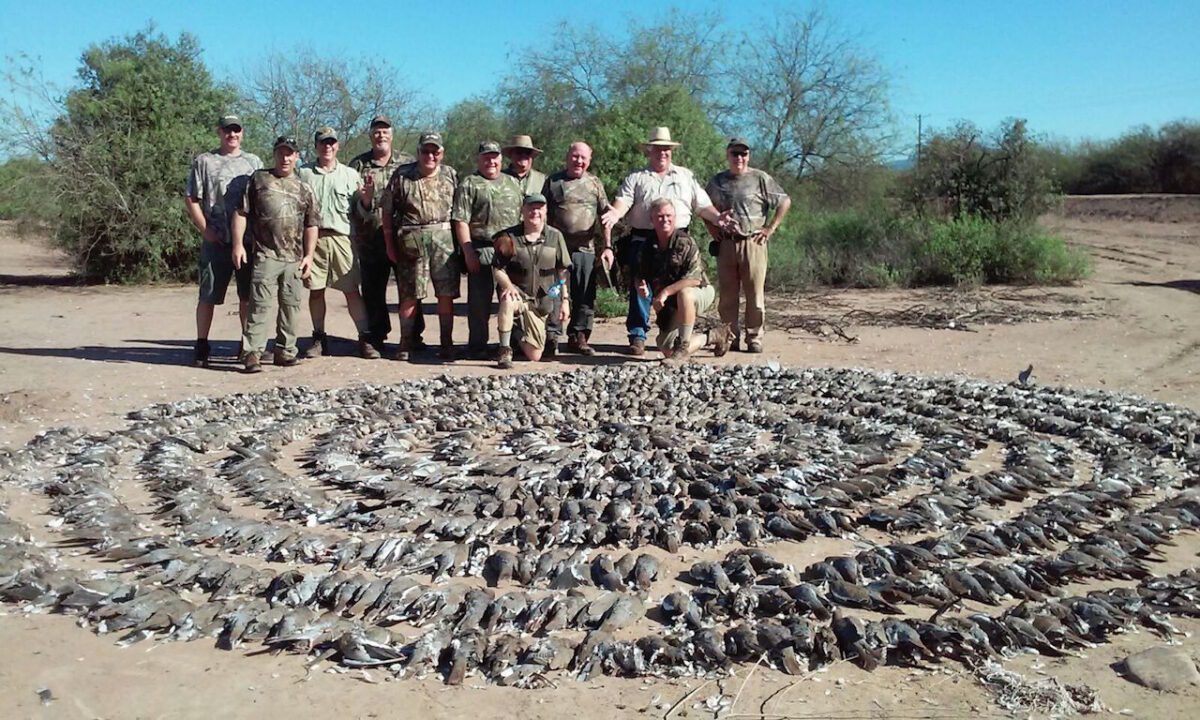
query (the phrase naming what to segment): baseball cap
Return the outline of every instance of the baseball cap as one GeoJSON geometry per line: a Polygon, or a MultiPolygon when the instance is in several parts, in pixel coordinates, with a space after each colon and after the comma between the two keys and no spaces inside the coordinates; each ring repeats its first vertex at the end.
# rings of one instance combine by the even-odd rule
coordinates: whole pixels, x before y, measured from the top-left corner
{"type": "Polygon", "coordinates": [[[317,129],[314,135],[314,142],[319,143],[325,140],[331,139],[337,141],[338,137],[336,130],[333,128],[328,126],[324,126],[317,129]]]}
{"type": "Polygon", "coordinates": [[[750,150],[751,146],[744,138],[738,137],[731,137],[726,147],[729,149],[740,146],[750,150]]]}
{"type": "Polygon", "coordinates": [[[378,126],[384,126],[390,128],[394,125],[393,124],[389,117],[381,114],[373,117],[368,127],[372,129],[378,126]]]}
{"type": "Polygon", "coordinates": [[[230,114],[219,117],[218,126],[221,129],[225,129],[234,126],[240,128],[243,126],[239,116],[230,114]]]}
{"type": "Polygon", "coordinates": [[[292,136],[280,136],[274,141],[273,149],[277,149],[282,146],[287,147],[294,151],[298,151],[299,149],[297,141],[292,136]]]}
{"type": "Polygon", "coordinates": [[[477,155],[481,155],[494,153],[498,154],[501,153],[501,147],[497,141],[486,141],[480,142],[478,148],[477,155]]]}
{"type": "Polygon", "coordinates": [[[523,203],[524,205],[537,204],[546,204],[547,202],[546,197],[540,191],[535,193],[530,193],[524,196],[523,203]]]}
{"type": "Polygon", "coordinates": [[[419,147],[429,144],[437,145],[440,149],[444,147],[442,136],[436,132],[428,132],[419,135],[418,146],[419,147]]]}

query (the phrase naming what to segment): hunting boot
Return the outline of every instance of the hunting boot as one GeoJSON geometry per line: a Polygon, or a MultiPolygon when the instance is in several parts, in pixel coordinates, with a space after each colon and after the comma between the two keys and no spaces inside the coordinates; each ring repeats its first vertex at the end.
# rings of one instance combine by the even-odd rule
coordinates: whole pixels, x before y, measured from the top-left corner
{"type": "Polygon", "coordinates": [[[244,361],[244,372],[249,373],[257,373],[262,372],[263,369],[261,365],[259,353],[251,351],[246,354],[244,361]]]}
{"type": "Polygon", "coordinates": [[[195,342],[192,365],[196,367],[205,368],[209,368],[209,359],[211,350],[209,342],[206,338],[200,338],[195,342]]]}
{"type": "Polygon", "coordinates": [[[511,369],[513,366],[513,351],[511,347],[505,346],[500,346],[498,353],[498,358],[497,367],[500,369],[511,369]]]}
{"type": "Polygon", "coordinates": [[[318,331],[314,330],[311,343],[301,355],[302,359],[313,359],[321,357],[328,354],[328,339],[326,334],[322,331],[318,331]]]}

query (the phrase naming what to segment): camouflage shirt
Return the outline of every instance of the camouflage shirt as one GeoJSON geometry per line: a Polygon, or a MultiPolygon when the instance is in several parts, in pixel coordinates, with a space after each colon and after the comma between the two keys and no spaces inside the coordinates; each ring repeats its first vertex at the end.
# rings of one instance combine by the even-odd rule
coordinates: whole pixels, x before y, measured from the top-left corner
{"type": "Polygon", "coordinates": [[[598,178],[586,172],[579,178],[572,178],[562,170],[550,176],[545,185],[544,193],[547,199],[547,223],[562,232],[571,251],[591,251],[599,216],[609,208],[609,203],[603,187],[598,178]]]}
{"type": "Polygon", "coordinates": [[[496,233],[514,226],[521,222],[520,208],[523,202],[523,195],[518,181],[511,176],[502,173],[490,181],[477,172],[462,180],[455,192],[451,219],[469,224],[471,240],[488,244],[496,233]]]}
{"type": "Polygon", "coordinates": [[[765,226],[768,214],[777,208],[787,195],[775,180],[767,172],[749,167],[743,174],[735,176],[727,170],[716,175],[709,181],[706,190],[716,208],[722,212],[732,209],[734,218],[738,224],[740,235],[748,237],[765,226]]]}
{"type": "Polygon", "coordinates": [[[382,212],[386,196],[385,188],[398,168],[416,160],[411,156],[393,149],[389,161],[382,165],[378,164],[370,150],[358,155],[348,163],[350,167],[358,172],[364,183],[368,176],[372,177],[374,184],[374,194],[369,208],[364,208],[357,195],[352,200],[351,221],[352,233],[360,242],[383,243],[382,222],[382,212]]]}
{"type": "Polygon", "coordinates": [[[394,233],[400,233],[405,225],[420,225],[449,221],[457,184],[457,172],[447,164],[440,165],[438,171],[428,177],[421,177],[418,164],[412,163],[398,168],[391,178],[382,194],[384,209],[392,219],[394,233]]]}
{"type": "Polygon", "coordinates": [[[514,228],[512,232],[497,234],[510,236],[513,241],[514,253],[512,257],[505,257],[497,253],[493,262],[494,268],[505,272],[512,283],[524,293],[527,298],[537,301],[544,298],[557,281],[559,272],[571,267],[570,253],[561,233],[552,227],[545,226],[540,237],[534,241],[529,241],[520,228],[514,228]]]}
{"type": "Polygon", "coordinates": [[[546,174],[531,168],[524,178],[519,178],[511,166],[505,168],[502,172],[514,178],[520,186],[523,195],[533,193],[542,192],[546,179],[546,174]]]}
{"type": "Polygon", "coordinates": [[[185,195],[199,201],[207,223],[215,228],[222,242],[230,243],[229,219],[237,208],[244,193],[249,176],[263,167],[260,158],[253,154],[244,152],[234,155],[223,155],[216,150],[198,155],[193,161],[187,180],[185,195]]]}
{"type": "Polygon", "coordinates": [[[707,286],[708,282],[697,245],[688,233],[678,230],[669,237],[666,247],[660,247],[657,237],[646,243],[641,252],[638,279],[647,280],[653,293],[657,293],[672,284],[684,279],[699,279],[701,288],[707,286]]]}
{"type": "Polygon", "coordinates": [[[295,173],[285,177],[278,177],[270,170],[260,170],[251,175],[239,211],[248,218],[252,229],[255,252],[264,256],[285,261],[300,261],[304,253],[303,237],[305,228],[320,226],[321,218],[317,200],[311,188],[299,179],[295,173]]]}

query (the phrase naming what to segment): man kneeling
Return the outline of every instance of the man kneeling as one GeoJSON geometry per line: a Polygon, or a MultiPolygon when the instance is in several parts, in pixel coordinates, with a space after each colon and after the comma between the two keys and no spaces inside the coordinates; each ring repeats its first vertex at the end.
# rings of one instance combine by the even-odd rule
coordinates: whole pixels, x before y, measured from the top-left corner
{"type": "Polygon", "coordinates": [[[650,213],[655,233],[655,242],[643,249],[638,266],[635,270],[640,295],[651,299],[660,330],[656,343],[665,358],[682,362],[707,343],[707,335],[692,333],[696,319],[712,306],[716,294],[705,275],[698,247],[687,231],[675,228],[675,209],[670,199],[660,198],[651,204],[650,213]]]}
{"type": "Polygon", "coordinates": [[[559,327],[565,327],[570,315],[567,285],[568,272],[571,266],[570,254],[562,234],[554,228],[546,225],[546,198],[540,193],[525,195],[522,207],[522,225],[499,234],[495,238],[495,254],[492,271],[500,296],[497,317],[500,349],[498,367],[505,369],[512,368],[512,335],[515,324],[519,330],[518,341],[525,358],[538,362],[546,345],[546,322],[548,318],[557,316],[559,327]]]}

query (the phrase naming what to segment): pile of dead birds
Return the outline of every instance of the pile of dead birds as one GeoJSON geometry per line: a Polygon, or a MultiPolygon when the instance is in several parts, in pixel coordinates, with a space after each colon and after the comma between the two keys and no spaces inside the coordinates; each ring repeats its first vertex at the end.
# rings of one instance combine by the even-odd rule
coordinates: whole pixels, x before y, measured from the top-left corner
{"type": "Polygon", "coordinates": [[[1067,655],[1138,627],[1172,637],[1172,616],[1200,615],[1200,570],[1164,566],[1164,549],[1200,527],[1200,451],[1193,442],[1200,420],[1188,410],[1116,394],[844,370],[788,370],[773,366],[626,366],[561,374],[442,378],[323,392],[292,388],[148,407],[117,432],[45,431],[25,447],[0,454],[0,472],[9,498],[28,495],[27,523],[0,508],[0,600],[27,612],[63,612],[121,642],[206,639],[224,649],[264,647],[355,668],[372,667],[459,683],[471,676],[518,687],[546,687],[562,675],[677,676],[728,672],[735,664],[763,662],[793,674],[845,659],[871,670],[882,664],[992,663],[1021,652],[1067,655]],[[817,545],[838,552],[816,561],[817,545]]]}

